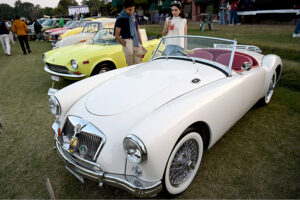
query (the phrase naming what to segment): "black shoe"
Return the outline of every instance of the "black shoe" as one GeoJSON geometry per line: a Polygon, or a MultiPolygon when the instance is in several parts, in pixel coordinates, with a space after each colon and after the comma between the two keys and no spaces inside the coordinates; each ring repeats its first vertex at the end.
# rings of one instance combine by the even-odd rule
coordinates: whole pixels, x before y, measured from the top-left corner
{"type": "Polygon", "coordinates": [[[33,51],[29,50],[28,49],[28,53],[31,53],[33,51]]]}
{"type": "Polygon", "coordinates": [[[26,55],[28,53],[24,52],[23,55],[26,55]]]}

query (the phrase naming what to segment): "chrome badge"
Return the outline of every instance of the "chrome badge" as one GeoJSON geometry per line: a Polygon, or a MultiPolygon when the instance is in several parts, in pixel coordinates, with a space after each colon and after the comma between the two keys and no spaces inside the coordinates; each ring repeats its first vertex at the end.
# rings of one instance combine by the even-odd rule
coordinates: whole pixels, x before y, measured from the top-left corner
{"type": "Polygon", "coordinates": [[[86,157],[84,156],[87,155],[88,149],[86,145],[81,145],[79,148],[80,157],[82,158],[86,157]]]}

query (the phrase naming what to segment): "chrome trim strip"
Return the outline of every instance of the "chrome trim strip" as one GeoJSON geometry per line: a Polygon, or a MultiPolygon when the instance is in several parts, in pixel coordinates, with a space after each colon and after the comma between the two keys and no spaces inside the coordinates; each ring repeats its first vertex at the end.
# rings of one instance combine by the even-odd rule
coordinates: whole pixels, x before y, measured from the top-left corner
{"type": "Polygon", "coordinates": [[[63,150],[59,144],[59,140],[56,140],[56,144],[57,150],[59,155],[65,163],[65,165],[75,173],[85,178],[99,182],[103,182],[113,186],[118,187],[127,191],[139,197],[151,197],[155,195],[162,190],[162,185],[161,181],[155,182],[146,182],[139,179],[133,176],[128,176],[117,174],[107,173],[100,171],[98,172],[90,170],[86,168],[84,168],[78,165],[73,161],[66,155],[64,154],[63,150]]]}
{"type": "Polygon", "coordinates": [[[44,70],[49,73],[55,75],[63,77],[76,78],[82,78],[88,76],[85,74],[78,75],[72,74],[65,74],[52,71],[47,67],[49,66],[44,66],[44,70]]]}

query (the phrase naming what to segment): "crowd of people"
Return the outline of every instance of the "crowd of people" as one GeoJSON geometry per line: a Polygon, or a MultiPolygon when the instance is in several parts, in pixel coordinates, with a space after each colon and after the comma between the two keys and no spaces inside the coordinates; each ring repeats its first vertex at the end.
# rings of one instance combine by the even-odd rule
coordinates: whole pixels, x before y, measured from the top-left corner
{"type": "Polygon", "coordinates": [[[220,9],[220,24],[223,25],[227,24],[226,15],[228,16],[228,24],[231,25],[239,25],[241,24],[238,16],[237,13],[238,3],[239,5],[240,0],[221,0],[220,9]]]}
{"type": "MultiPolygon", "coordinates": [[[[126,59],[128,65],[136,64],[141,62],[141,58],[140,54],[142,54],[146,51],[143,46],[139,29],[139,25],[143,24],[145,17],[147,14],[140,6],[138,9],[136,14],[136,9],[134,0],[124,0],[123,9],[116,21],[115,28],[115,37],[123,47],[123,49],[126,59]]],[[[24,55],[31,52],[27,37],[28,28],[26,24],[26,20],[21,20],[18,15],[12,24],[7,18],[2,19],[0,15],[0,41],[6,55],[11,56],[11,49],[10,44],[14,42],[17,36],[24,55]]],[[[181,1],[175,0],[171,2],[171,15],[165,19],[165,23],[162,34],[165,36],[180,35],[187,35],[187,19],[185,18],[181,1]],[[176,23],[176,28],[173,27],[176,23]]],[[[221,0],[220,7],[220,24],[240,25],[240,21],[237,14],[237,10],[240,0],[221,0]]],[[[179,51],[183,49],[184,41],[173,41],[174,44],[169,44],[166,48],[166,52],[175,50],[179,51]]],[[[34,21],[34,28],[37,40],[42,40],[42,35],[41,33],[42,27],[35,18],[34,21]]],[[[292,37],[300,37],[300,21],[299,19],[292,37]]],[[[251,6],[252,0],[245,0],[246,4],[245,5],[247,10],[251,6]]],[[[83,18],[84,15],[75,15],[74,18],[83,18]]],[[[64,25],[63,18],[61,18],[59,24],[64,25]]],[[[102,14],[97,12],[98,16],[102,14]]]]}

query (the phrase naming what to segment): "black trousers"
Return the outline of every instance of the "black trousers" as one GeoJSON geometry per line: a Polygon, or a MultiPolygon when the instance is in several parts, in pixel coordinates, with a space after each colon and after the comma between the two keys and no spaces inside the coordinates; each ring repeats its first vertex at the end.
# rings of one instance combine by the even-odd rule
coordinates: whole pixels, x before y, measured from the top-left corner
{"type": "Polygon", "coordinates": [[[29,53],[31,51],[30,48],[27,38],[27,35],[24,36],[18,36],[18,39],[21,47],[24,54],[26,53],[26,48],[25,50],[24,44],[24,42],[29,53]]]}

